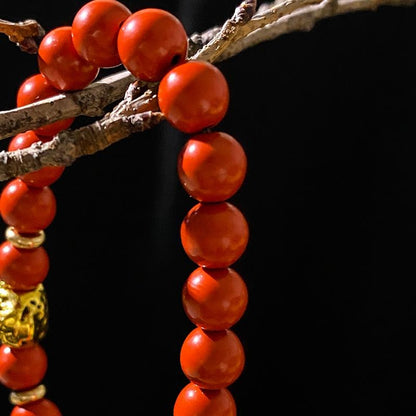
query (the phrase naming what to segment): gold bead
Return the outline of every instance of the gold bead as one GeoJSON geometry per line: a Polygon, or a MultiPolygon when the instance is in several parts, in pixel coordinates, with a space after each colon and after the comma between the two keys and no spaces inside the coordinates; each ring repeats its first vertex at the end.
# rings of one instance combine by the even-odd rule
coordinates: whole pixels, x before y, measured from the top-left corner
{"type": "Polygon", "coordinates": [[[45,291],[43,285],[39,284],[34,290],[16,294],[4,281],[0,281],[0,343],[14,347],[20,347],[29,342],[34,341],[40,341],[46,334],[48,327],[48,305],[45,291]]]}
{"type": "Polygon", "coordinates": [[[37,248],[43,244],[45,240],[45,234],[43,230],[41,230],[34,234],[29,236],[24,236],[20,234],[13,226],[9,226],[5,232],[5,238],[15,246],[15,247],[25,249],[37,248]]]}
{"type": "Polygon", "coordinates": [[[9,394],[9,400],[11,404],[19,406],[38,400],[42,399],[46,394],[46,390],[45,385],[41,384],[36,387],[32,389],[25,391],[14,391],[9,394]]]}

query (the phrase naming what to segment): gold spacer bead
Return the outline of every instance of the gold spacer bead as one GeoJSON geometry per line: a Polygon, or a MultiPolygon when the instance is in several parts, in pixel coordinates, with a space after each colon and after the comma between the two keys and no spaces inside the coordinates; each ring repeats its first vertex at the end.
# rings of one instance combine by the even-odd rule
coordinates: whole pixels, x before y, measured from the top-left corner
{"type": "Polygon", "coordinates": [[[40,246],[44,243],[45,239],[45,234],[43,230],[41,230],[34,234],[29,236],[24,236],[20,234],[13,226],[9,226],[5,232],[5,238],[10,242],[17,248],[26,249],[36,248],[40,246]]]}
{"type": "Polygon", "coordinates": [[[18,392],[14,391],[9,394],[9,400],[11,404],[19,406],[35,401],[42,399],[46,395],[46,390],[45,385],[41,384],[36,387],[32,389],[25,391],[20,391],[18,392]]]}

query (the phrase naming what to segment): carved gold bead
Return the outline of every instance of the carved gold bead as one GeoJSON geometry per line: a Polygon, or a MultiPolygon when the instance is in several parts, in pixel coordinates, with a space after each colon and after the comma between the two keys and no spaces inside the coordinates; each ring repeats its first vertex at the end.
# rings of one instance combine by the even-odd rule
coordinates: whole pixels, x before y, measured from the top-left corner
{"type": "Polygon", "coordinates": [[[41,340],[46,334],[48,327],[48,306],[46,294],[43,285],[39,284],[34,290],[17,294],[4,282],[0,280],[0,343],[14,347],[20,347],[28,342],[41,340]]]}
{"type": "Polygon", "coordinates": [[[34,234],[29,236],[27,235],[21,235],[14,227],[10,226],[5,230],[5,238],[15,246],[15,247],[25,249],[37,248],[43,244],[45,240],[45,234],[43,230],[41,230],[34,234]]]}
{"type": "Polygon", "coordinates": [[[46,390],[45,385],[41,384],[36,387],[32,389],[25,391],[14,391],[9,394],[9,400],[11,404],[19,406],[38,400],[42,399],[46,394],[46,390]]]}

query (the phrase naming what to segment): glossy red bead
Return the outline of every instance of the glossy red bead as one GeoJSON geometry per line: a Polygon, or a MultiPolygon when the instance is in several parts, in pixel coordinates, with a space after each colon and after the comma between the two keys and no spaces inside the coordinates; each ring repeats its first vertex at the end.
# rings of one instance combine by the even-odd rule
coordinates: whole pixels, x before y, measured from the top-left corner
{"type": "Polygon", "coordinates": [[[45,375],[47,370],[47,356],[42,346],[38,342],[18,348],[14,348],[3,344],[0,348],[0,383],[12,390],[25,390],[30,389],[36,386],[41,382],[45,375]]]}
{"type": "Polygon", "coordinates": [[[72,37],[74,46],[78,54],[87,61],[99,67],[107,68],[116,66],[121,63],[117,47],[117,39],[120,27],[126,18],[131,15],[131,11],[121,2],[114,0],[94,0],[86,3],[79,9],[74,18],[72,24],[72,37]]]}
{"type": "Polygon", "coordinates": [[[99,72],[99,67],[87,61],[78,54],[72,42],[72,31],[71,26],[61,26],[53,29],[44,36],[38,47],[38,67],[40,72],[46,77],[50,84],[59,90],[63,91],[80,90],[89,85],[97,76],[99,72]]]}
{"type": "Polygon", "coordinates": [[[36,401],[32,402],[22,405],[14,407],[10,415],[11,416],[63,416],[59,409],[55,403],[45,398],[36,401]]]}
{"type": "Polygon", "coordinates": [[[30,249],[23,249],[15,247],[11,242],[5,241],[0,245],[0,275],[2,280],[9,285],[13,290],[20,291],[32,290],[40,283],[44,281],[48,273],[50,264],[48,255],[46,251],[42,246],[30,249]]]}
{"type": "MultiPolygon", "coordinates": [[[[49,186],[60,178],[65,168],[64,166],[46,166],[38,170],[20,176],[18,177],[31,187],[38,187],[49,186]]],[[[18,134],[11,139],[8,148],[9,151],[14,151],[30,147],[33,143],[40,142],[44,143],[52,139],[36,135],[35,130],[30,130],[18,134]]]]}
{"type": "Polygon", "coordinates": [[[244,252],[248,244],[249,232],[248,224],[244,216],[239,209],[229,202],[221,202],[219,203],[199,203],[193,206],[188,212],[182,222],[180,228],[180,236],[183,248],[190,259],[200,266],[211,268],[222,268],[230,266],[238,260],[244,252]]]}
{"type": "Polygon", "coordinates": [[[248,292],[246,284],[239,274],[234,270],[230,268],[214,269],[209,269],[198,267],[188,277],[182,289],[182,301],[185,313],[190,320],[195,324],[207,330],[219,330],[228,329],[240,320],[246,309],[248,301],[248,292]]]}
{"type": "Polygon", "coordinates": [[[183,342],[180,353],[180,364],[183,372],[188,379],[202,388],[211,389],[218,389],[225,388],[232,384],[241,374],[244,368],[245,362],[245,355],[242,343],[238,337],[233,331],[229,329],[221,331],[207,331],[197,327],[190,332],[183,342]]]}
{"type": "Polygon", "coordinates": [[[236,403],[231,393],[227,388],[212,390],[202,389],[194,383],[190,382],[180,391],[174,404],[173,416],[237,416],[236,403]]]}
{"type": "MultiPolygon", "coordinates": [[[[42,74],[38,73],[30,76],[23,81],[18,90],[16,99],[17,107],[20,107],[31,104],[38,101],[53,97],[62,93],[62,92],[50,84],[49,82],[42,74]]],[[[66,118],[68,119],[59,120],[55,122],[44,125],[33,130],[41,136],[53,136],[63,130],[68,129],[72,124],[75,118],[66,118]]]]}
{"type": "Polygon", "coordinates": [[[188,38],[185,30],[181,22],[177,17],[165,10],[154,8],[145,8],[135,12],[124,21],[120,28],[117,42],[119,55],[122,62],[126,69],[132,73],[135,77],[145,81],[150,81],[155,82],[160,81],[165,74],[176,65],[185,61],[188,47],[188,38]]]}
{"type": "Polygon", "coordinates": [[[212,132],[193,136],[187,141],[179,153],[177,167],[179,180],[186,191],[191,197],[203,202],[215,202],[224,201],[230,198],[239,190],[245,178],[247,166],[247,159],[244,150],[239,142],[235,138],[228,134],[223,132],[212,132]]]}
{"type": "Polygon", "coordinates": [[[33,187],[28,186],[23,180],[16,178],[7,183],[0,195],[0,213],[5,223],[16,228],[19,233],[35,233],[48,227],[53,220],[56,214],[56,199],[54,194],[50,188],[46,186],[41,188],[33,187]]]}
{"type": "Polygon", "coordinates": [[[170,70],[160,81],[158,92],[158,103],[161,110],[169,123],[182,132],[191,134],[198,133],[204,129],[215,126],[223,120],[228,109],[229,103],[229,89],[228,84],[222,72],[214,65],[206,61],[195,61],[191,60],[177,66],[170,70]]]}

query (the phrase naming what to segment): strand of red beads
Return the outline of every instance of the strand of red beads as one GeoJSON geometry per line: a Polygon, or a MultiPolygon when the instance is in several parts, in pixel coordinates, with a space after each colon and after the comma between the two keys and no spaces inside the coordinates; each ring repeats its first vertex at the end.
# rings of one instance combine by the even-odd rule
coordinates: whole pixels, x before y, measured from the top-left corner
{"type": "MultiPolygon", "coordinates": [[[[233,137],[225,133],[211,131],[225,116],[229,102],[228,85],[222,73],[211,63],[187,60],[188,40],[185,29],[175,16],[161,9],[149,8],[133,12],[116,0],[92,0],[79,9],[70,26],[57,27],[46,34],[40,44],[37,55],[39,72],[27,78],[20,86],[17,95],[18,107],[68,91],[81,90],[94,81],[101,69],[122,65],[138,79],[149,82],[159,82],[158,104],[169,123],[182,132],[193,135],[185,145],[178,159],[178,176],[185,190],[199,202],[188,213],[181,226],[181,239],[185,252],[198,266],[184,285],[182,297],[186,314],[196,327],[183,342],[180,359],[183,372],[190,382],[180,393],[174,405],[174,416],[236,416],[236,403],[227,387],[240,376],[245,364],[244,350],[238,337],[230,328],[242,317],[247,304],[247,287],[239,274],[230,267],[244,253],[248,240],[248,225],[242,213],[227,200],[237,192],[244,179],[247,163],[243,148],[233,137]]],[[[50,187],[63,173],[65,167],[51,166],[17,177],[6,184],[0,196],[0,215],[8,226],[5,235],[6,239],[0,248],[0,383],[10,389],[11,416],[62,416],[57,404],[45,397],[46,389],[42,382],[47,370],[47,355],[40,343],[48,329],[48,305],[43,283],[49,271],[49,258],[43,246],[45,231],[56,215],[56,199],[50,187]]],[[[50,140],[58,133],[72,125],[74,118],[55,122],[17,135],[11,140],[8,150],[15,151],[50,140]]]]}
{"type": "MultiPolygon", "coordinates": [[[[48,367],[47,355],[40,342],[46,334],[48,326],[48,303],[43,283],[49,271],[49,258],[46,251],[42,246],[45,238],[45,230],[51,223],[56,213],[56,199],[50,187],[62,174],[65,167],[51,166],[21,176],[8,182],[0,194],[0,213],[3,220],[8,226],[6,230],[6,240],[0,247],[0,296],[1,300],[0,319],[0,382],[12,391],[9,397],[13,408],[10,416],[63,416],[54,402],[46,398],[46,387],[42,382],[48,367]]],[[[39,45],[37,57],[39,72],[25,79],[18,90],[15,104],[19,107],[69,91],[83,89],[96,78],[101,68],[120,65],[116,43],[119,26],[132,13],[120,2],[95,1],[85,5],[75,17],[72,26],[57,27],[46,34],[39,45]],[[88,26],[100,28],[98,40],[89,35],[88,26]],[[83,50],[83,44],[91,45],[93,49],[83,50]],[[91,13],[95,13],[96,20],[91,20],[91,13]]],[[[43,125],[35,130],[30,130],[13,137],[8,146],[8,151],[18,151],[35,143],[51,140],[56,134],[72,125],[74,118],[43,125]]]]}
{"type": "MultiPolygon", "coordinates": [[[[62,416],[58,406],[52,401],[46,398],[46,387],[42,382],[48,369],[48,357],[40,342],[47,333],[49,313],[46,293],[43,283],[49,273],[49,257],[42,245],[45,239],[45,230],[52,222],[56,214],[56,198],[50,186],[60,178],[65,168],[61,166],[48,166],[13,179],[6,184],[0,196],[0,214],[4,222],[8,225],[5,235],[6,239],[0,247],[0,293],[2,305],[0,311],[0,383],[11,390],[9,399],[13,407],[10,416],[62,416]]],[[[55,96],[64,91],[70,91],[84,88],[95,79],[99,71],[99,66],[86,60],[79,55],[72,41],[73,29],[69,26],[57,28],[46,34],[39,46],[37,55],[39,72],[26,78],[17,91],[16,102],[17,108],[41,100],[55,96]]],[[[8,151],[18,151],[38,142],[43,143],[52,139],[56,134],[72,125],[74,117],[52,123],[18,134],[10,140],[8,151]]]]}
{"type": "Polygon", "coordinates": [[[188,61],[170,70],[160,82],[158,94],[159,106],[167,119],[175,128],[191,136],[186,142],[178,156],[177,167],[179,180],[188,195],[197,201],[181,222],[180,237],[184,251],[197,267],[186,279],[182,292],[182,301],[185,313],[195,327],[184,340],[180,354],[181,369],[189,382],[179,393],[174,405],[174,416],[235,416],[237,412],[235,401],[228,387],[241,375],[245,364],[245,355],[242,343],[231,327],[238,322],[245,312],[248,301],[248,292],[244,280],[231,266],[241,257],[247,246],[249,234],[248,224],[242,212],[228,201],[240,188],[246,175],[247,161],[244,150],[238,140],[224,132],[211,130],[222,121],[229,107],[229,90],[227,82],[221,71],[210,63],[199,61],[188,61]]]}

